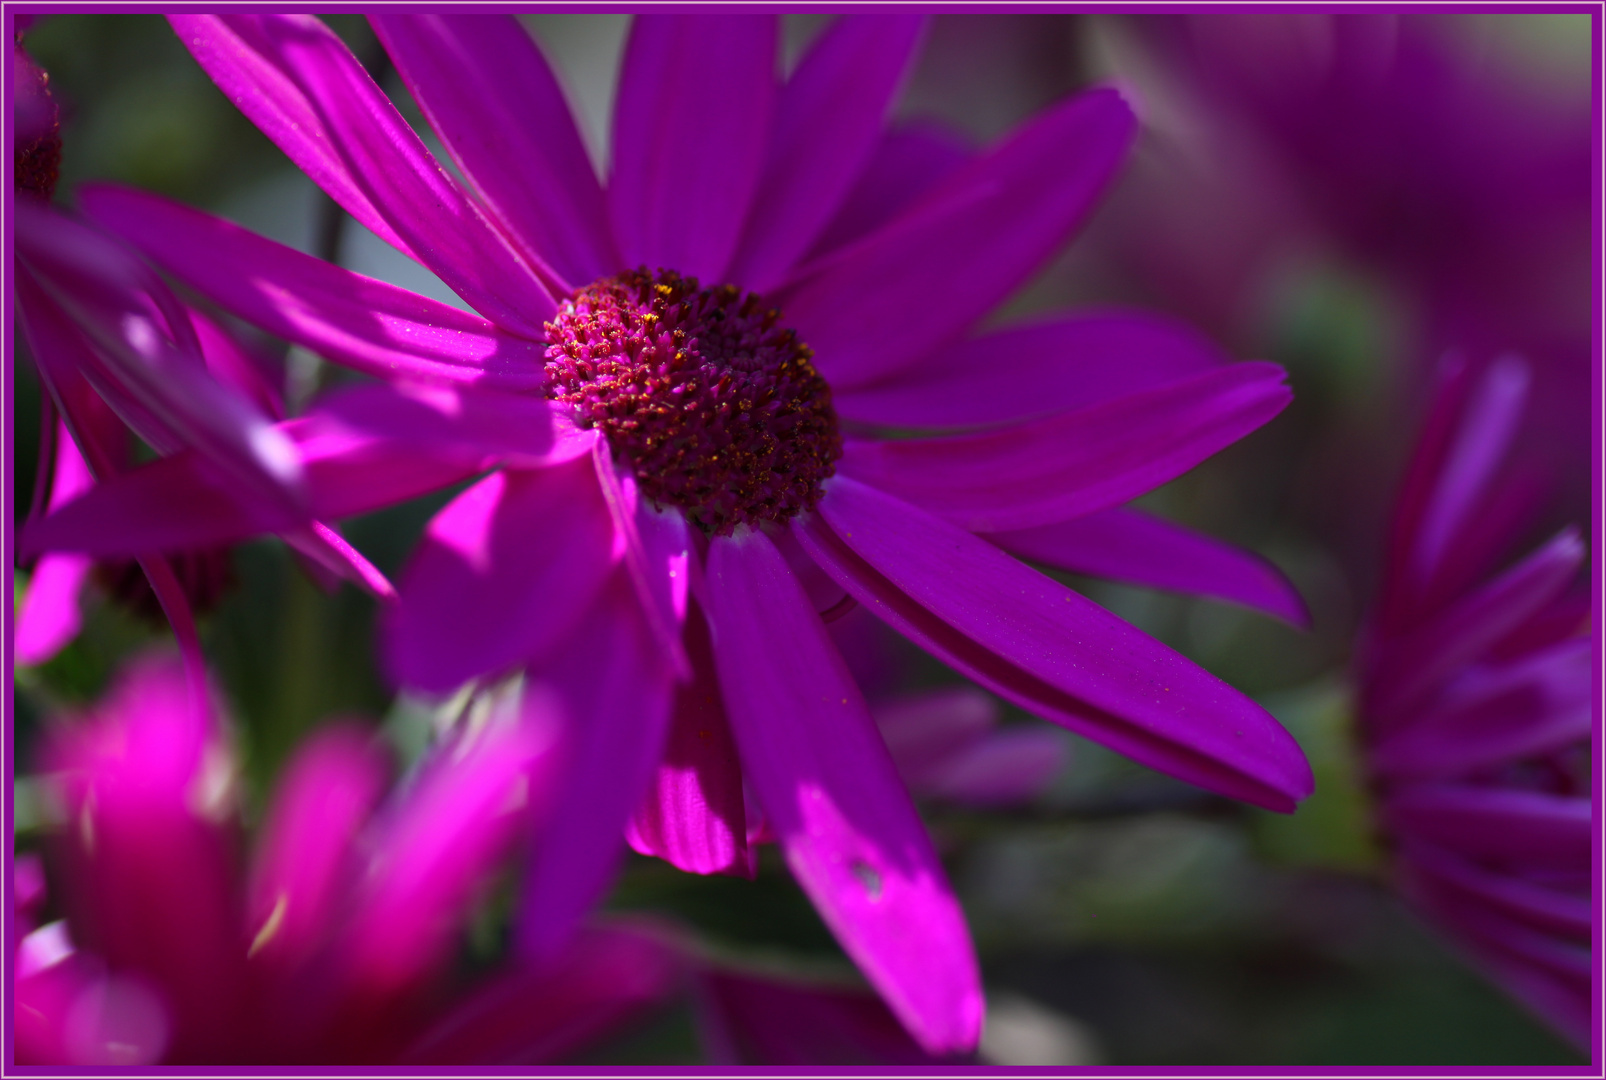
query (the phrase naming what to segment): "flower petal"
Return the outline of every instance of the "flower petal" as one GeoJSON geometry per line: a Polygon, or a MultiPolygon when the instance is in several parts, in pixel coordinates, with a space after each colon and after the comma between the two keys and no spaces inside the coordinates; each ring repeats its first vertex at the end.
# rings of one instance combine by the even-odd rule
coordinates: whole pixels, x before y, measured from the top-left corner
{"type": "Polygon", "coordinates": [[[1568,527],[1525,559],[1405,635],[1391,642],[1367,679],[1367,717],[1381,732],[1397,725],[1408,710],[1450,673],[1470,662],[1560,595],[1575,575],[1584,558],[1584,548],[1576,529],[1568,527]]]}
{"type": "Polygon", "coordinates": [[[682,623],[685,611],[685,574],[690,558],[690,540],[684,520],[674,510],[661,515],[642,505],[633,475],[616,470],[611,446],[599,438],[593,444],[593,461],[601,491],[613,518],[616,539],[622,543],[624,563],[636,589],[647,622],[658,641],[660,651],[668,657],[679,680],[690,680],[692,671],[682,643],[682,623]],[[637,527],[649,513],[647,537],[664,546],[648,550],[642,530],[637,527]],[[680,521],[680,534],[676,538],[674,523],[680,521]],[[675,577],[678,566],[682,577],[675,577]]]}
{"type": "Polygon", "coordinates": [[[226,96],[304,172],[360,223],[411,258],[414,254],[370,201],[370,194],[335,147],[328,128],[302,88],[282,64],[276,62],[253,20],[228,20],[217,16],[174,14],[168,18],[177,36],[226,96]]]}
{"type": "Polygon", "coordinates": [[[469,679],[500,672],[539,656],[559,645],[592,602],[616,562],[612,525],[589,462],[584,459],[538,471],[504,469],[483,479],[454,499],[430,522],[400,581],[398,601],[382,622],[383,646],[390,671],[404,684],[431,693],[446,693],[469,679]]]}
{"type": "Polygon", "coordinates": [[[564,293],[622,268],[614,249],[603,194],[556,79],[529,34],[510,15],[372,14],[369,19],[416,101],[464,174],[514,235],[565,278],[564,293]]]}
{"type": "Polygon", "coordinates": [[[438,747],[415,778],[378,819],[365,847],[373,853],[361,876],[350,925],[338,944],[350,974],[367,992],[403,990],[450,959],[454,934],[469,917],[472,901],[528,819],[533,795],[545,788],[555,753],[556,734],[510,716],[495,717],[478,731],[462,731],[438,747]]]}
{"type": "Polygon", "coordinates": [[[477,316],[308,256],[220,219],[149,194],[109,185],[88,185],[78,193],[87,213],[107,228],[118,233],[183,282],[239,317],[354,369],[386,379],[401,377],[529,390],[544,386],[544,344],[509,334],[477,316]]]}
{"type": "Polygon", "coordinates": [[[1299,628],[1309,628],[1309,611],[1293,586],[1276,566],[1264,558],[1137,510],[1117,508],[1030,529],[987,533],[985,538],[1017,556],[1074,572],[1136,584],[1217,598],[1263,611],[1299,628]]]}
{"type": "Polygon", "coordinates": [[[667,267],[711,285],[723,282],[759,180],[776,89],[777,22],[773,15],[675,14],[637,15],[627,40],[615,106],[608,204],[625,266],[667,267]]]}
{"type": "Polygon", "coordinates": [[[1137,127],[1130,109],[1117,91],[1100,88],[1052,108],[943,182],[894,222],[862,240],[797,271],[792,282],[773,297],[805,340],[816,350],[818,369],[837,387],[861,386],[905,367],[929,350],[958,334],[1011,293],[1058,248],[1091,209],[1131,143],[1137,127]]]}
{"type": "Polygon", "coordinates": [[[1007,328],[952,345],[877,384],[834,394],[834,404],[843,417],[857,422],[902,427],[948,428],[1006,424],[1065,410],[1083,408],[1134,393],[1144,392],[1226,366],[1228,358],[1215,344],[1185,324],[1145,313],[1084,314],[1007,328]]]}
{"type": "Polygon", "coordinates": [[[1536,792],[1447,784],[1423,785],[1393,793],[1382,810],[1392,832],[1432,841],[1472,859],[1493,861],[1517,867],[1581,872],[1589,868],[1591,847],[1591,808],[1589,799],[1536,792]]]}
{"type": "Polygon", "coordinates": [[[760,182],[728,276],[748,289],[764,292],[780,282],[831,217],[877,145],[887,113],[911,65],[926,23],[922,16],[901,14],[841,16],[809,49],[779,95],[760,182]]]}
{"type": "Polygon", "coordinates": [[[1588,943],[1592,926],[1591,905],[1587,897],[1559,891],[1512,876],[1489,871],[1443,848],[1406,838],[1399,857],[1409,862],[1414,871],[1435,878],[1440,885],[1460,892],[1469,899],[1494,909],[1535,929],[1588,943]]]}
{"type": "Polygon", "coordinates": [[[1071,756],[1066,735],[1053,729],[1013,727],[993,733],[937,767],[918,784],[910,783],[921,795],[974,807],[1003,807],[1026,802],[1040,795],[1063,772],[1071,756]]]}
{"type": "Polygon", "coordinates": [[[970,686],[956,685],[874,701],[871,713],[901,774],[913,789],[941,763],[980,741],[999,721],[999,707],[995,698],[970,686]]]}
{"type": "Polygon", "coordinates": [[[354,725],[343,723],[320,729],[305,740],[285,766],[264,819],[251,873],[247,902],[247,932],[253,935],[248,954],[258,962],[288,969],[305,961],[334,936],[348,898],[341,892],[358,868],[354,863],[358,836],[384,790],[389,769],[385,753],[370,735],[354,725]]]}
{"type": "MultiPolygon", "coordinates": [[[[222,73],[219,84],[251,118],[271,94],[281,103],[294,99],[294,110],[311,112],[316,130],[347,166],[346,175],[414,256],[473,307],[505,330],[539,342],[543,337],[541,323],[555,314],[556,302],[536,274],[435,159],[339,38],[311,15],[179,16],[174,25],[182,40],[203,42],[191,49],[206,68],[222,73]]],[[[271,138],[285,133],[277,122],[263,129],[271,138]]],[[[338,199],[346,191],[342,183],[329,192],[338,199]]],[[[299,147],[298,133],[292,131],[290,145],[299,147]]],[[[313,180],[328,175],[321,165],[313,180]]]]}
{"type": "Polygon", "coordinates": [[[974,531],[1017,530],[1062,521],[1119,505],[1173,479],[1269,421],[1291,401],[1283,369],[1270,363],[1238,363],[1185,381],[1035,421],[976,433],[936,438],[847,442],[839,470],[974,531]]]}
{"type": "Polygon", "coordinates": [[[605,893],[624,853],[623,832],[644,795],[663,752],[674,686],[672,670],[657,649],[627,575],[615,572],[592,607],[555,650],[528,673],[526,697],[539,708],[542,692],[566,720],[565,762],[551,792],[553,809],[538,832],[524,892],[518,944],[525,955],[538,959],[553,957],[572,937],[583,916],[605,893]]]}
{"type": "Polygon", "coordinates": [[[77,636],[83,624],[79,604],[80,591],[94,563],[83,555],[49,555],[40,559],[29,580],[26,594],[17,613],[15,628],[15,662],[24,665],[38,665],[48,661],[77,636]]]}
{"type": "Polygon", "coordinates": [[[871,488],[840,476],[831,481],[817,511],[793,530],[815,559],[870,610],[930,652],[1009,701],[1155,768],[1206,788],[1268,808],[1289,811],[1313,789],[1312,772],[1297,744],[1265,710],[1168,648],[1084,598],[966,532],[871,488]]]}
{"type": "Polygon", "coordinates": [[[676,688],[665,751],[648,791],[628,827],[626,838],[635,851],[662,858],[680,869],[699,874],[725,873],[751,877],[753,869],[747,844],[742,775],[721,696],[705,619],[699,612],[692,615],[686,625],[687,647],[692,659],[693,678],[676,688]]]}
{"type": "Polygon", "coordinates": [[[1386,776],[1446,777],[1519,759],[1529,755],[1550,753],[1589,740],[1592,727],[1592,642],[1577,637],[1499,669],[1465,672],[1431,708],[1414,714],[1409,722],[1373,745],[1368,755],[1371,768],[1386,776]]]}
{"type": "Polygon", "coordinates": [[[340,579],[348,580],[384,600],[395,600],[396,591],[385,575],[329,525],[315,521],[303,529],[282,533],[285,542],[316,566],[332,573],[336,577],[323,587],[332,590],[340,579]]]}
{"type": "Polygon", "coordinates": [[[983,1005],[976,962],[962,915],[931,844],[852,678],[782,556],[761,532],[712,540],[707,570],[710,623],[718,671],[744,772],[779,839],[793,872],[843,946],[924,1048],[933,1053],[971,1050],[979,1037],[983,1005]]]}
{"type": "Polygon", "coordinates": [[[24,200],[14,215],[18,261],[27,269],[18,281],[23,317],[38,360],[45,365],[74,364],[100,395],[137,434],[162,454],[193,446],[203,450],[219,473],[263,503],[290,508],[301,506],[300,471],[292,449],[270,419],[246,397],[219,382],[208,369],[188,314],[157,276],[129,250],[109,236],[24,200]]]}
{"type": "Polygon", "coordinates": [[[939,124],[929,121],[904,124],[887,131],[829,225],[824,229],[810,256],[814,259],[853,242],[891,222],[919,198],[949,176],[973,155],[969,145],[961,135],[939,124]]]}
{"type": "Polygon", "coordinates": [[[585,929],[555,961],[540,965],[521,965],[487,982],[437,1020],[401,1055],[403,1064],[520,1065],[562,1063],[597,1038],[668,996],[674,988],[680,963],[674,952],[652,935],[612,926],[585,929]]]}

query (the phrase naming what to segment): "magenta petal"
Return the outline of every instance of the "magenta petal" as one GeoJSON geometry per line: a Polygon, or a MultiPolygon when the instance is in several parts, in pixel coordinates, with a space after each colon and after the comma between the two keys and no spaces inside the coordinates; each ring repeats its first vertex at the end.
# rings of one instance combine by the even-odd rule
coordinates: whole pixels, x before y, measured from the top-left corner
{"type": "Polygon", "coordinates": [[[405,1064],[521,1065],[561,1063],[616,1026],[668,996],[674,988],[680,963],[672,949],[648,934],[613,927],[585,930],[552,963],[521,966],[492,979],[438,1019],[401,1055],[405,1064]]]}
{"type": "Polygon", "coordinates": [[[1017,556],[1078,573],[1225,600],[1266,612],[1302,629],[1309,627],[1309,613],[1298,593],[1279,569],[1266,559],[1140,511],[1117,508],[1025,530],[987,533],[985,538],[1017,556]]]}
{"type": "Polygon", "coordinates": [[[1393,794],[1382,811],[1393,832],[1432,841],[1472,859],[1488,860],[1525,868],[1571,870],[1589,867],[1591,844],[1591,807],[1589,799],[1536,792],[1448,784],[1421,785],[1393,794]]]}
{"type": "Polygon", "coordinates": [[[90,559],[81,555],[50,555],[40,559],[29,581],[26,594],[17,613],[15,629],[15,662],[25,665],[37,665],[47,662],[78,635],[82,622],[79,601],[80,590],[93,565],[90,559]]]}
{"type": "Polygon", "coordinates": [[[612,525],[588,460],[580,460],[540,471],[502,470],[480,481],[449,503],[429,524],[401,579],[398,601],[382,623],[384,647],[390,670],[406,685],[442,694],[475,677],[497,673],[539,656],[558,645],[590,605],[616,561],[612,525]]]}
{"type": "Polygon", "coordinates": [[[449,958],[455,933],[468,918],[472,902],[525,823],[532,793],[541,791],[555,751],[553,733],[523,724],[517,716],[496,717],[479,730],[463,730],[444,742],[379,817],[365,847],[372,853],[361,877],[349,929],[339,943],[350,975],[369,992],[404,989],[449,958]]]}
{"type": "Polygon", "coordinates": [[[1496,910],[1539,931],[1556,934],[1581,942],[1589,942],[1592,926],[1591,905],[1587,897],[1559,891],[1512,876],[1489,871],[1447,850],[1432,845],[1407,842],[1400,854],[1416,872],[1436,878],[1440,885],[1461,892],[1466,898],[1496,910]]]}
{"type": "Polygon", "coordinates": [[[621,254],[627,266],[669,267],[711,286],[723,281],[758,183],[776,90],[777,23],[774,16],[713,14],[673,15],[652,13],[635,17],[627,41],[615,104],[609,206],[621,254]]]}
{"type": "Polygon", "coordinates": [[[289,531],[282,534],[286,543],[310,560],[311,564],[335,575],[325,587],[332,589],[341,578],[350,581],[383,600],[396,599],[396,591],[385,575],[329,525],[315,521],[303,529],[289,531]]]}
{"type": "Polygon", "coordinates": [[[728,278],[761,293],[779,283],[818,234],[863,168],[879,140],[884,120],[911,64],[926,21],[919,15],[843,15],[812,45],[779,95],[759,186],[728,278]]]}
{"type": "Polygon", "coordinates": [[[646,795],[627,829],[626,838],[635,851],[663,858],[680,869],[699,874],[726,873],[752,877],[743,794],[743,778],[721,696],[706,624],[701,614],[693,614],[686,626],[687,646],[693,665],[693,679],[676,688],[665,750],[646,795]]]}
{"type": "Polygon", "coordinates": [[[834,403],[842,416],[858,422],[902,427],[953,428],[1005,424],[1065,410],[1083,408],[1130,394],[1148,391],[1225,366],[1229,359],[1218,346],[1188,325],[1152,315],[1133,313],[1083,314],[1004,329],[953,344],[878,384],[836,393],[834,403]]]}
{"type": "Polygon", "coordinates": [[[283,771],[266,814],[251,873],[247,902],[247,930],[252,936],[249,953],[259,961],[289,967],[301,963],[336,934],[348,899],[343,891],[356,881],[356,840],[384,789],[389,769],[385,753],[371,736],[354,725],[338,724],[313,733],[297,750],[283,771]]]}
{"type": "Polygon", "coordinates": [[[254,22],[207,15],[176,14],[168,17],[177,36],[226,96],[310,177],[359,222],[407,255],[414,255],[371,202],[368,191],[337,150],[329,130],[308,97],[289,72],[270,55],[254,22]]]}
{"type": "Polygon", "coordinates": [[[780,841],[793,872],[845,949],[924,1048],[931,1053],[968,1051],[979,1039],[983,1005],[976,962],[960,910],[932,846],[849,672],[782,556],[762,533],[748,532],[735,538],[713,538],[707,568],[710,623],[719,675],[744,771],[780,841]]]}
{"type": "Polygon", "coordinates": [[[541,665],[529,669],[526,686],[526,708],[529,713],[556,707],[565,721],[564,765],[551,790],[552,810],[538,831],[524,892],[519,936],[522,952],[536,959],[551,958],[572,936],[583,915],[605,894],[624,852],[623,834],[662,757],[673,691],[673,671],[657,649],[626,575],[616,573],[583,619],[541,665]]]}
{"type": "Polygon", "coordinates": [[[865,239],[798,270],[793,282],[774,296],[802,337],[816,350],[819,370],[837,387],[861,386],[905,367],[927,351],[962,332],[1025,281],[1085,217],[1115,171],[1136,131],[1134,115],[1116,90],[1102,89],[1085,93],[1038,116],[986,154],[956,172],[895,221],[865,239]]]}
{"type": "Polygon", "coordinates": [[[387,385],[363,384],[341,388],[319,397],[308,413],[317,427],[339,428],[358,436],[403,442],[434,451],[444,457],[473,458],[495,457],[516,467],[539,468],[568,461],[591,453],[598,436],[591,430],[578,430],[567,407],[534,394],[433,385],[387,385]]]}
{"type": "Polygon", "coordinates": [[[558,83],[529,34],[509,15],[375,14],[369,19],[408,87],[457,164],[513,234],[565,278],[569,287],[580,286],[622,268],[613,246],[603,195],[558,83]]]}
{"type": "Polygon", "coordinates": [[[660,651],[669,658],[679,680],[691,678],[691,666],[681,642],[691,542],[684,520],[675,510],[660,514],[642,505],[634,476],[616,469],[610,444],[599,438],[593,444],[593,460],[600,488],[613,519],[616,539],[622,544],[624,563],[638,594],[647,624],[657,638],[660,651]],[[645,536],[638,526],[645,523],[648,527],[645,536]],[[651,539],[655,547],[648,549],[646,540],[651,539]],[[677,537],[674,522],[680,523],[677,537]]]}
{"type": "Polygon", "coordinates": [[[838,211],[817,242],[813,254],[818,256],[853,242],[893,220],[919,198],[949,176],[971,157],[970,146],[962,136],[931,121],[898,126],[885,134],[838,211]]]}
{"type": "Polygon", "coordinates": [[[1557,598],[1575,575],[1584,558],[1584,548],[1576,529],[1568,527],[1527,558],[1390,644],[1387,654],[1378,662],[1368,682],[1368,715],[1380,732],[1394,725],[1403,713],[1455,669],[1470,662],[1557,598]]]}
{"type": "Polygon", "coordinates": [[[86,211],[105,227],[121,235],[190,287],[242,318],[352,368],[387,379],[402,377],[530,390],[544,386],[544,347],[538,334],[535,340],[509,334],[475,315],[349,271],[275,243],[221,219],[142,192],[106,185],[91,185],[79,191],[86,211]]]}
{"type": "Polygon", "coordinates": [[[1466,671],[1427,709],[1412,714],[1410,721],[1379,740],[1371,749],[1368,762],[1374,771],[1390,777],[1447,777],[1585,743],[1590,738],[1593,717],[1592,642],[1576,637],[1504,667],[1466,671]]]}
{"type": "Polygon", "coordinates": [[[261,533],[292,529],[308,519],[276,508],[245,504],[212,476],[205,463],[195,451],[186,451],[151,463],[95,485],[87,493],[44,518],[25,524],[18,544],[23,555],[45,551],[67,551],[102,557],[139,555],[148,552],[183,550],[228,543],[261,533]]]}
{"type": "Polygon", "coordinates": [[[1215,791],[1273,809],[1288,811],[1314,787],[1310,768],[1294,739],[1258,705],[1158,642],[1084,598],[966,532],[871,488],[839,476],[830,483],[816,513],[794,531],[816,560],[871,611],[930,652],[1008,700],[1154,768],[1215,791]]]}
{"type": "Polygon", "coordinates": [[[872,715],[901,774],[913,789],[945,761],[980,741],[998,723],[1000,709],[995,698],[971,686],[948,686],[937,690],[920,692],[872,703],[872,715]]]}
{"type": "Polygon", "coordinates": [[[939,438],[847,442],[840,471],[974,531],[1016,530],[1062,521],[1119,505],[1173,479],[1269,421],[1291,401],[1283,369],[1265,362],[1238,363],[1185,381],[1035,421],[976,433],[939,438]]]}
{"type": "Polygon", "coordinates": [[[46,359],[41,353],[66,350],[90,384],[137,434],[162,454],[193,446],[204,451],[218,473],[265,504],[289,508],[300,506],[300,469],[290,446],[271,421],[249,399],[217,381],[208,369],[188,313],[160,280],[133,252],[108,236],[23,200],[15,210],[17,258],[27,271],[18,282],[25,324],[41,365],[63,363],[61,356],[46,359]]]}
{"type": "MultiPolygon", "coordinates": [[[[261,369],[258,363],[235,338],[215,321],[192,307],[189,315],[208,369],[218,381],[245,396],[265,415],[276,422],[286,418],[282,392],[261,369]]],[[[281,368],[278,373],[283,383],[281,368]]]]}
{"type": "Polygon", "coordinates": [[[228,55],[266,66],[271,71],[253,70],[245,82],[245,94],[280,91],[282,74],[295,83],[328,141],[345,162],[350,176],[408,251],[479,312],[504,329],[536,341],[543,338],[541,324],[557,310],[551,295],[528,265],[432,155],[338,37],[310,15],[233,15],[220,17],[190,16],[191,25],[210,19],[236,34],[228,55]]]}

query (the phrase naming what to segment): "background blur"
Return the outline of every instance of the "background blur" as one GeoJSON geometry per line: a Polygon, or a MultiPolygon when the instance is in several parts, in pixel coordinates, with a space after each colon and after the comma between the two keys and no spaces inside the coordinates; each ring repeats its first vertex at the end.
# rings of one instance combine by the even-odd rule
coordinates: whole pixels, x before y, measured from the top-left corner
{"type": "MultiPolygon", "coordinates": [[[[1385,520],[1440,356],[1454,348],[1478,362],[1516,351],[1533,364],[1536,383],[1518,456],[1554,482],[1529,544],[1565,521],[1589,521],[1591,441],[1590,17],[1253,15],[938,16],[896,117],[940,119],[982,145],[1057,98],[1098,82],[1119,82],[1137,103],[1146,130],[1125,172],[1083,235],[998,316],[1003,321],[1064,306],[1141,306],[1191,319],[1240,357],[1274,360],[1290,369],[1296,403],[1272,424],[1147,500],[1154,509],[1268,556],[1294,579],[1315,614],[1309,634],[1227,605],[1076,579],[1089,595],[1268,705],[1299,737],[1316,768],[1320,793],[1289,819],[1216,801],[1077,739],[1066,771],[1037,803],[997,813],[927,807],[983,957],[993,1015],[983,1054],[1000,1063],[1546,1064],[1579,1061],[1571,1049],[1467,969],[1385,890],[1349,736],[1345,666],[1377,581],[1385,520]]],[[[362,272],[456,303],[440,283],[350,221],[337,228],[333,205],[222,97],[157,16],[62,16],[45,19],[25,39],[63,109],[62,203],[80,180],[109,177],[169,194],[362,272]]],[[[321,594],[274,543],[236,550],[236,587],[203,629],[237,719],[250,796],[260,798],[295,740],[332,712],[377,716],[403,753],[421,749],[429,718],[383,686],[370,657],[373,601],[351,589],[321,594]]],[[[699,879],[636,857],[610,903],[682,918],[717,946],[786,963],[840,960],[834,942],[770,850],[758,880],[699,879]]],[[[43,711],[98,695],[118,660],[158,633],[109,605],[94,605],[79,641],[44,667],[19,672],[16,757],[24,774],[43,711]]],[[[566,84],[600,168],[626,15],[524,16],[566,84]]],[[[835,626],[872,697],[955,679],[859,612],[835,626]]],[[[391,575],[447,493],[349,524],[348,539],[391,575]]],[[[689,1010],[676,1007],[590,1058],[595,1062],[696,1062],[689,1010]]],[[[30,502],[38,440],[38,387],[26,363],[15,366],[14,505],[19,522],[30,502]]],[[[360,17],[328,17],[416,124],[418,114],[360,17]]],[[[18,780],[18,847],[29,847],[42,815],[25,774],[18,780]]],[[[829,16],[797,14],[786,20],[789,61],[829,16]]],[[[500,941],[493,912],[467,951],[495,952],[500,941]]],[[[291,385],[318,372],[294,352],[284,360],[291,385]]]]}

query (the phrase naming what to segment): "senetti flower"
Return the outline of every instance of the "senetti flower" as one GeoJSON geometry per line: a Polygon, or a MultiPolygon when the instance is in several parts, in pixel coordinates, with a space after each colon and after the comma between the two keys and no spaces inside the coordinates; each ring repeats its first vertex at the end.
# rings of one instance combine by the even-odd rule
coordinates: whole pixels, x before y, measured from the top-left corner
{"type": "Polygon", "coordinates": [[[1528,369],[1516,359],[1502,359],[1478,374],[1463,364],[1448,368],[1396,509],[1385,586],[1360,665],[1364,732],[1384,828],[1393,841],[1393,872],[1405,895],[1479,967],[1582,1048],[1588,1045],[1596,1010],[1592,1005],[1592,837],[1589,762],[1593,693],[1587,598],[1569,592],[1586,552],[1572,527],[1496,575],[1489,574],[1527,522],[1535,495],[1532,478],[1499,470],[1527,398],[1528,369]]]}
{"type": "Polygon", "coordinates": [[[308,1063],[510,1064],[559,1058],[669,991],[679,961],[654,936],[624,927],[588,929],[549,965],[513,964],[457,986],[449,968],[468,910],[531,815],[538,815],[554,744],[530,724],[493,721],[445,740],[419,767],[406,785],[387,794],[388,757],[361,726],[338,722],[322,728],[293,755],[267,808],[246,874],[236,872],[237,820],[230,755],[217,727],[190,708],[186,680],[177,662],[159,656],[135,661],[101,704],[50,732],[42,778],[59,801],[64,820],[45,842],[65,920],[36,925],[46,899],[37,859],[18,861],[16,894],[23,935],[15,945],[15,1047],[18,1064],[106,1065],[308,1063]]]}
{"type": "Polygon", "coordinates": [[[191,287],[246,320],[391,384],[366,394],[358,423],[424,445],[475,408],[498,419],[478,432],[458,424],[451,439],[504,455],[510,429],[543,446],[473,484],[434,518],[404,575],[382,642],[393,675],[411,688],[437,693],[520,668],[557,689],[582,718],[551,839],[537,851],[525,892],[527,949],[550,950],[608,883],[623,831],[635,847],[698,873],[742,869],[749,828],[743,788],[831,929],[922,1045],[935,1054],[974,1047],[983,1010],[975,963],[958,905],[859,691],[827,636],[820,613],[855,601],[999,696],[1195,784],[1285,811],[1312,786],[1301,751],[1265,711],[1179,656],[1013,556],[1219,595],[1299,619],[1297,598],[1264,564],[1123,506],[1270,420],[1290,399],[1278,367],[1229,363],[1186,330],[1140,315],[1067,317],[975,335],[976,324],[1050,256],[1090,211],[1131,141],[1135,120],[1118,92],[1098,89],[1053,107],[977,155],[921,131],[885,132],[884,119],[917,46],[922,20],[901,15],[840,19],[816,41],[784,84],[777,80],[777,21],[771,16],[638,16],[624,52],[606,186],[595,177],[555,79],[523,28],[505,17],[374,16],[374,29],[467,183],[443,170],[337,37],[309,16],[173,16],[178,36],[229,97],[361,223],[433,271],[480,314],[473,316],[316,261],[216,219],[147,195],[106,187],[83,194],[88,211],[191,287]]]}

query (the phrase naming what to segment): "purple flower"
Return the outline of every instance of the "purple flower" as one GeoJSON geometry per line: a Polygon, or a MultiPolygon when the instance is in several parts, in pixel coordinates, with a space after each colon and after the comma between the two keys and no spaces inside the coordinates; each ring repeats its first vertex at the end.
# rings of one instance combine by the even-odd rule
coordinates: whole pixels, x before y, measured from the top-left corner
{"type": "Polygon", "coordinates": [[[302,745],[289,763],[265,814],[247,875],[237,875],[232,761],[220,731],[190,708],[186,680],[175,661],[148,657],[132,664],[100,705],[50,731],[43,775],[61,808],[63,824],[46,839],[66,920],[34,926],[45,892],[37,861],[18,861],[16,899],[27,933],[15,945],[15,1046],[19,1063],[70,1065],[381,1062],[502,1064],[558,1058],[667,991],[679,961],[655,937],[625,928],[589,930],[548,966],[512,965],[455,989],[446,976],[468,908],[531,815],[540,813],[555,743],[531,723],[496,721],[448,739],[387,799],[387,757],[363,729],[347,722],[328,725],[302,745]]]}
{"type": "Polygon", "coordinates": [[[1383,592],[1360,661],[1363,728],[1384,826],[1393,839],[1393,873],[1406,896],[1478,966],[1581,1047],[1587,1047],[1593,1023],[1591,937],[1594,911],[1589,763],[1593,692],[1587,597],[1569,591],[1586,554],[1578,533],[1570,527],[1521,560],[1490,575],[1530,521],[1535,493],[1532,477],[1500,468],[1523,413],[1529,379],[1527,365],[1508,357],[1479,372],[1461,363],[1448,364],[1396,510],[1383,592]]]}
{"type": "MultiPolygon", "coordinates": [[[[994,147],[973,155],[921,130],[883,132],[883,121],[921,35],[921,19],[893,15],[839,20],[778,84],[774,17],[640,16],[626,44],[606,187],[595,179],[556,81],[523,29],[503,18],[382,16],[372,20],[396,66],[470,186],[443,170],[334,34],[311,17],[173,17],[176,32],[227,95],[361,223],[438,274],[482,319],[321,263],[209,217],[140,193],[104,188],[84,194],[90,212],[203,295],[260,326],[391,384],[349,390],[338,412],[348,427],[459,461],[467,454],[502,462],[432,520],[384,626],[384,650],[399,681],[430,693],[522,668],[552,688],[578,722],[555,812],[526,882],[526,948],[550,951],[609,881],[627,825],[632,845],[697,873],[744,869],[748,830],[746,790],[831,929],[923,1046],[935,1054],[974,1047],[983,1003],[960,908],[860,694],[818,614],[854,600],[998,695],[1177,777],[1284,811],[1312,786],[1300,749],[1262,709],[1164,647],[1012,556],[1224,597],[1300,621],[1298,598],[1266,564],[1121,505],[1180,474],[1275,416],[1290,398],[1276,366],[1229,363],[1189,331],[1147,316],[1103,312],[969,336],[1084,220],[1129,145],[1135,124],[1119,93],[1099,89],[1049,109],[994,147]]],[[[415,464],[374,461],[360,475],[370,493],[416,487],[415,464]]],[[[131,507],[117,532],[145,537],[154,524],[131,507]]]]}

